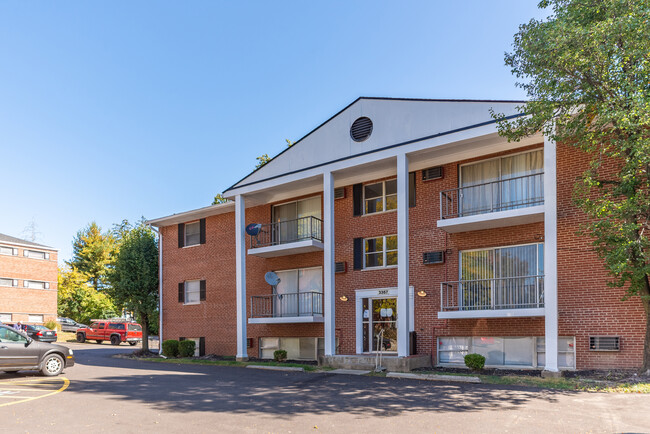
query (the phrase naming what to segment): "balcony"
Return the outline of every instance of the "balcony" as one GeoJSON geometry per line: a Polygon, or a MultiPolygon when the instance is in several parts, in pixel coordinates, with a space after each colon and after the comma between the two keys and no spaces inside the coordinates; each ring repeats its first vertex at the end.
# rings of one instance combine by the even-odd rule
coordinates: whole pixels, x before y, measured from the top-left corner
{"type": "Polygon", "coordinates": [[[308,323],[323,322],[323,292],[305,292],[301,293],[275,294],[251,297],[251,318],[247,321],[251,324],[268,323],[308,323]]]}
{"type": "Polygon", "coordinates": [[[300,218],[262,225],[262,226],[257,236],[250,236],[250,247],[247,254],[266,258],[312,252],[322,251],[324,247],[322,233],[322,220],[313,216],[308,216],[300,218]]]}
{"type": "Polygon", "coordinates": [[[525,224],[543,221],[544,215],[544,208],[543,173],[516,177],[442,191],[440,195],[440,219],[437,223],[438,227],[450,233],[495,228],[525,224]]]}
{"type": "Polygon", "coordinates": [[[437,317],[442,319],[461,318],[527,317],[544,315],[544,275],[539,275],[529,276],[483,279],[441,283],[441,310],[437,317]]]}

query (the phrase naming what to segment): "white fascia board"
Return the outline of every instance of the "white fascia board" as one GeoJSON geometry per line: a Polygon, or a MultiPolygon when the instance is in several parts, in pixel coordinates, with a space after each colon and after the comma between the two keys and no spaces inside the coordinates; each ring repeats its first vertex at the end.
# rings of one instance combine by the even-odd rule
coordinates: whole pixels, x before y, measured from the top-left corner
{"type": "Polygon", "coordinates": [[[197,209],[179,213],[159,218],[146,221],[145,223],[152,226],[162,227],[185,222],[196,219],[230,212],[234,212],[234,201],[229,201],[227,202],[213,205],[197,209]]]}
{"type": "Polygon", "coordinates": [[[5,246],[16,246],[20,247],[25,248],[28,250],[33,250],[35,251],[42,250],[58,252],[61,249],[45,246],[38,246],[26,244],[18,243],[14,242],[0,241],[0,245],[5,246]]]}
{"type": "Polygon", "coordinates": [[[496,124],[492,123],[428,139],[419,140],[412,143],[392,147],[357,156],[353,156],[340,161],[337,161],[320,166],[270,179],[252,184],[234,188],[226,192],[226,197],[231,198],[239,194],[243,195],[279,186],[277,185],[298,181],[305,178],[320,176],[327,172],[334,172],[378,161],[394,158],[399,154],[403,153],[407,154],[441,146],[447,144],[476,138],[496,133],[496,124]]]}
{"type": "Polygon", "coordinates": [[[523,317],[536,317],[545,316],[545,308],[530,308],[526,309],[510,309],[488,310],[457,311],[449,312],[438,312],[438,319],[456,319],[479,318],[500,318],[523,317]]]}
{"type": "Polygon", "coordinates": [[[277,324],[300,323],[320,323],[324,322],[324,316],[300,316],[298,317],[279,317],[257,318],[249,318],[248,321],[249,324],[277,324]]]}
{"type": "Polygon", "coordinates": [[[455,233],[468,231],[489,229],[540,222],[544,220],[544,213],[545,209],[544,205],[538,205],[529,207],[483,214],[446,219],[437,220],[437,227],[444,230],[449,233],[455,233]]]}

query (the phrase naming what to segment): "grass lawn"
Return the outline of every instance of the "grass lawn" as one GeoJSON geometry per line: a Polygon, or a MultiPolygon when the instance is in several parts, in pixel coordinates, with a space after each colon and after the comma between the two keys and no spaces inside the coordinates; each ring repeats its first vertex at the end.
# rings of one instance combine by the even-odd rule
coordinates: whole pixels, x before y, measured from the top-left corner
{"type": "Polygon", "coordinates": [[[57,331],[57,342],[76,342],[76,333],[70,332],[57,331]]]}
{"type": "Polygon", "coordinates": [[[319,367],[314,365],[297,363],[289,363],[270,361],[256,361],[240,362],[233,359],[213,360],[186,358],[171,358],[167,359],[159,358],[141,358],[137,360],[165,363],[184,364],[213,365],[216,366],[231,366],[242,367],[250,365],[278,366],[287,367],[299,367],[308,372],[325,371],[330,370],[333,368],[319,367]]]}

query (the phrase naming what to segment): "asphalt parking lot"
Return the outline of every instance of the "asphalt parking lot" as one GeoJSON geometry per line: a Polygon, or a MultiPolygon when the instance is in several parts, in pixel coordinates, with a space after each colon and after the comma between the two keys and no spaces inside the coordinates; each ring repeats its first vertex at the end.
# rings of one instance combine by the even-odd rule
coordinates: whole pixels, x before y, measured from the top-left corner
{"type": "Polygon", "coordinates": [[[530,388],[464,384],[435,384],[413,380],[335,375],[328,373],[290,373],[227,367],[180,365],[145,362],[110,357],[118,353],[134,351],[132,347],[89,344],[66,344],[74,349],[77,364],[55,379],[42,377],[30,371],[14,375],[0,374],[0,433],[87,432],[140,432],[152,430],[160,432],[372,432],[380,431],[423,432],[650,432],[650,396],[539,390],[530,388]]]}

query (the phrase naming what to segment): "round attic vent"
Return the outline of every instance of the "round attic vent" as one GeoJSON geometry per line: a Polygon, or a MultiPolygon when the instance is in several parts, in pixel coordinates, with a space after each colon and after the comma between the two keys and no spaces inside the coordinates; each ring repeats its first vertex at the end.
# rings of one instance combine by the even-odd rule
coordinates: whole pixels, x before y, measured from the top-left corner
{"type": "Polygon", "coordinates": [[[350,134],[353,140],[357,142],[362,142],[369,138],[372,132],[373,128],[373,124],[371,120],[367,117],[360,117],[354,121],[350,129],[350,134]]]}

